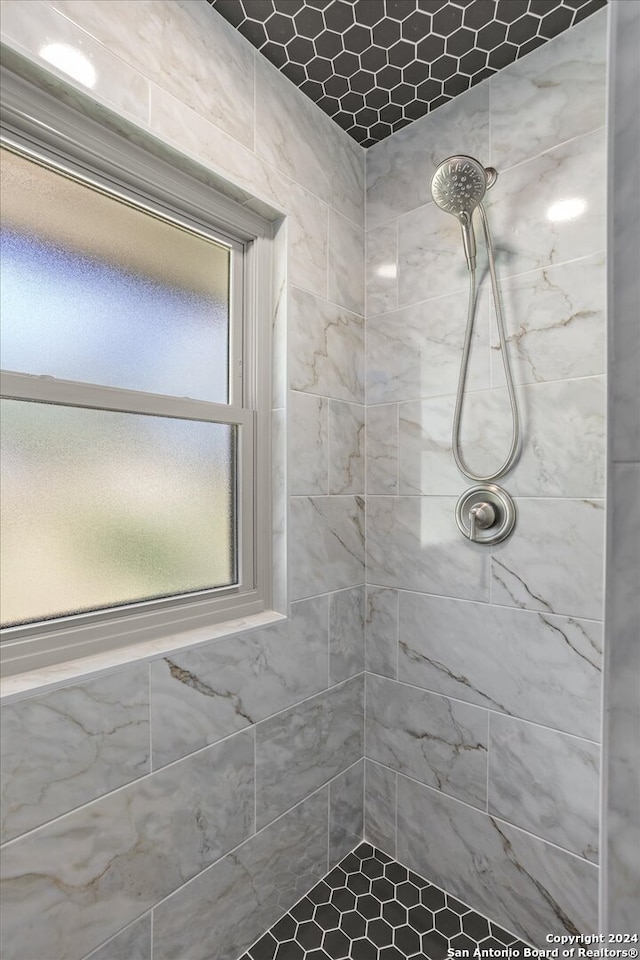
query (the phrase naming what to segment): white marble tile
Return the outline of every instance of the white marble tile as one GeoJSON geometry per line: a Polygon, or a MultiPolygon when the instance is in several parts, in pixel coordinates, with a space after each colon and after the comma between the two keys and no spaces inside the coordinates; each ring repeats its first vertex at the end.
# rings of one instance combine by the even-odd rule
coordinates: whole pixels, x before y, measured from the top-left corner
{"type": "MultiPolygon", "coordinates": [[[[511,495],[529,497],[604,497],[605,437],[605,386],[603,376],[523,386],[518,392],[522,439],[520,456],[504,482],[511,495]]],[[[401,404],[399,419],[399,493],[403,495],[424,494],[443,495],[463,492],[470,483],[458,470],[453,458],[451,437],[456,397],[448,396],[401,404]]],[[[512,424],[509,399],[506,389],[494,389],[467,396],[463,402],[461,441],[463,459],[472,472],[482,475],[493,474],[505,460],[511,444],[512,424]]]]}
{"type": "Polygon", "coordinates": [[[256,58],[256,149],[258,154],[355,223],[362,226],[364,221],[364,150],[343,131],[283,75],[264,58],[256,58]]]}
{"type": "Polygon", "coordinates": [[[332,684],[340,682],[363,671],[365,667],[365,586],[334,592],[329,597],[330,622],[329,639],[329,677],[332,684]]]}
{"type": "Polygon", "coordinates": [[[258,829],[277,817],[329,780],[357,761],[363,755],[363,698],[364,686],[362,677],[356,677],[258,724],[256,728],[256,819],[258,829]]]}
{"type": "Polygon", "coordinates": [[[365,657],[367,670],[380,675],[396,678],[398,653],[397,645],[398,631],[398,590],[367,585],[366,590],[365,657]]]}
{"type": "Polygon", "coordinates": [[[605,130],[601,129],[566,143],[503,173],[487,197],[486,207],[496,255],[498,275],[503,278],[592,255],[605,249],[605,203],[606,185],[605,130]],[[561,204],[572,204],[569,209],[561,204]]]}
{"type": "Polygon", "coordinates": [[[327,872],[328,785],[260,832],[159,905],[154,912],[154,960],[235,960],[327,872]]]}
{"type": "Polygon", "coordinates": [[[358,403],[364,402],[364,322],[362,317],[318,298],[294,286],[291,291],[290,310],[289,375],[292,389],[358,403]]]}
{"type": "MultiPolygon", "coordinates": [[[[605,748],[605,775],[607,779],[606,848],[603,852],[607,865],[609,879],[608,898],[609,929],[633,929],[636,905],[640,894],[637,864],[640,857],[640,745],[638,735],[640,727],[640,694],[637,686],[640,673],[640,600],[638,596],[638,583],[640,579],[640,463],[615,464],[610,465],[609,498],[609,524],[610,530],[606,611],[606,630],[608,661],[608,684],[605,696],[607,720],[607,736],[605,748]]],[[[640,36],[640,21],[636,30],[640,36]]]]}
{"type": "Polygon", "coordinates": [[[593,621],[571,619],[548,614],[428,596],[402,591],[400,595],[399,628],[399,678],[442,694],[594,740],[600,737],[602,654],[602,624],[593,621]]]}
{"type": "Polygon", "coordinates": [[[430,182],[437,165],[449,156],[462,153],[477,157],[483,163],[489,163],[489,85],[484,84],[456,98],[433,113],[411,124],[399,132],[375,145],[367,151],[367,222],[370,227],[412,210],[430,201],[430,182]]]}
{"type": "Polygon", "coordinates": [[[637,588],[640,577],[640,377],[640,325],[637,320],[640,301],[640,241],[638,230],[640,203],[637,186],[640,176],[640,158],[638,150],[640,103],[640,11],[634,3],[614,4],[610,10],[609,147],[609,255],[613,258],[610,279],[609,402],[610,434],[609,497],[606,618],[609,687],[605,693],[605,706],[608,716],[604,759],[607,784],[604,849],[606,884],[603,900],[603,929],[630,930],[637,924],[640,881],[637,865],[640,860],[640,750],[637,732],[640,726],[640,697],[636,680],[640,673],[640,605],[637,588]]]}
{"type": "Polygon", "coordinates": [[[366,493],[371,494],[396,494],[398,486],[398,406],[395,404],[369,405],[366,411],[366,493]]]}
{"type": "Polygon", "coordinates": [[[295,497],[290,500],[289,519],[290,583],[291,599],[297,599],[357,585],[364,581],[364,503],[361,497],[343,496],[339,497],[295,497]]]}
{"type": "Polygon", "coordinates": [[[151,710],[153,765],[155,769],[225,737],[326,688],[328,684],[327,668],[328,646],[328,602],[326,596],[291,604],[291,619],[259,631],[226,639],[199,650],[193,650],[151,663],[151,710]]]}
{"type": "Polygon", "coordinates": [[[365,822],[364,833],[365,839],[391,856],[396,857],[396,773],[369,759],[365,759],[365,822]]]}
{"type": "Polygon", "coordinates": [[[603,542],[604,536],[604,502],[588,500],[520,499],[516,502],[517,524],[513,535],[506,541],[494,547],[491,562],[491,598],[493,602],[517,607],[592,619],[602,619],[603,542]]]}
{"type": "MultiPolygon", "coordinates": [[[[398,305],[403,306],[467,290],[469,286],[469,274],[463,248],[460,227],[456,218],[444,212],[431,202],[400,217],[398,221],[398,305]]],[[[485,259],[484,246],[478,238],[478,279],[483,277],[485,259]]],[[[465,305],[462,323],[466,316],[465,305]]]]}
{"type": "Polygon", "coordinates": [[[521,59],[507,66],[491,79],[491,164],[500,171],[539,154],[565,141],[603,126],[605,122],[606,98],[607,9],[598,12],[521,59]]]}
{"type": "Polygon", "coordinates": [[[362,841],[364,812],[363,808],[364,788],[364,758],[329,783],[330,794],[329,811],[329,869],[333,867],[362,841]]]}
{"type": "Polygon", "coordinates": [[[227,134],[208,118],[187,106],[179,99],[153,83],[151,90],[151,130],[175,149],[201,163],[224,180],[224,192],[271,220],[277,210],[287,215],[290,282],[325,297],[327,286],[327,253],[328,213],[326,204],[256,155],[250,148],[227,134]]]}
{"type": "MultiPolygon", "coordinates": [[[[455,295],[436,299],[368,320],[366,349],[367,357],[367,403],[373,404],[455,393],[463,345],[467,310],[467,295],[462,292],[455,295]]],[[[475,326],[467,383],[470,390],[484,389],[490,387],[489,314],[481,305],[475,326]]]]}
{"type": "Polygon", "coordinates": [[[329,219],[327,280],[328,299],[333,302],[363,316],[365,312],[364,245],[364,233],[362,228],[334,210],[329,209],[329,219]]]}
{"type": "Polygon", "coordinates": [[[53,692],[2,707],[0,724],[2,811],[2,842],[9,840],[146,774],[150,771],[148,669],[142,664],[101,678],[62,688],[53,692]]]}
{"type": "Polygon", "coordinates": [[[366,235],[366,316],[369,317],[397,309],[397,220],[369,230],[366,235]]]}
{"type": "MultiPolygon", "coordinates": [[[[605,257],[602,253],[582,260],[551,267],[504,281],[501,286],[508,340],[514,378],[517,383],[528,383],[575,378],[605,373],[606,299],[605,257]]],[[[492,379],[495,385],[505,382],[495,317],[492,312],[491,344],[492,348],[492,379]]]]}
{"type": "Polygon", "coordinates": [[[137,0],[134,5],[125,0],[112,0],[107,4],[82,0],[55,0],[52,5],[115,54],[239,141],[253,148],[254,96],[254,48],[208,5],[189,2],[174,3],[169,0],[137,0]]]}
{"type": "Polygon", "coordinates": [[[151,913],[148,914],[130,925],[101,947],[91,953],[85,960],[151,960],[151,913]]]}
{"type": "Polygon", "coordinates": [[[463,540],[457,528],[455,518],[456,497],[371,497],[367,504],[367,581],[377,585],[485,601],[489,599],[490,557],[484,548],[463,540]]]}
{"type": "Polygon", "coordinates": [[[638,226],[640,219],[640,154],[638,150],[640,103],[640,60],[638,56],[640,41],[640,23],[637,10],[633,4],[614,4],[611,10],[611,64],[609,90],[609,220],[608,251],[611,261],[609,296],[610,325],[609,358],[611,377],[611,450],[614,461],[640,461],[640,324],[638,320],[640,300],[640,237],[638,226]]]}
{"type": "Polygon", "coordinates": [[[485,809],[487,794],[487,765],[488,715],[486,710],[437,695],[390,679],[368,674],[366,680],[366,718],[365,723],[366,757],[477,807],[485,809]]]}
{"type": "Polygon", "coordinates": [[[333,400],[329,400],[329,494],[365,494],[365,406],[333,400]]]}
{"type": "Polygon", "coordinates": [[[254,738],[252,732],[246,731],[117,791],[5,845],[2,860],[4,922],[3,933],[3,956],[8,960],[42,957],[58,960],[87,953],[246,838],[254,830],[254,738]]]}
{"type": "Polygon", "coordinates": [[[598,867],[468,806],[399,775],[398,780],[398,859],[425,877],[539,948],[549,948],[545,938],[549,934],[594,934],[598,928],[598,867]]]}
{"type": "Polygon", "coordinates": [[[593,862],[598,863],[599,795],[600,749],[598,744],[500,715],[490,714],[489,741],[488,812],[593,862]]]}
{"type": "Polygon", "coordinates": [[[146,79],[86,33],[44,2],[33,0],[28,4],[15,0],[6,0],[2,5],[2,40],[12,48],[24,54],[50,72],[71,84],[81,92],[88,93],[121,112],[146,124],[149,117],[149,85],[146,79]],[[55,44],[66,45],[79,52],[88,62],[93,73],[90,86],[73,77],[51,63],[46,54],[46,48],[55,44]]]}
{"type": "Polygon", "coordinates": [[[289,478],[291,495],[327,494],[329,490],[329,403],[325,398],[290,390],[288,428],[290,473],[289,478]]]}

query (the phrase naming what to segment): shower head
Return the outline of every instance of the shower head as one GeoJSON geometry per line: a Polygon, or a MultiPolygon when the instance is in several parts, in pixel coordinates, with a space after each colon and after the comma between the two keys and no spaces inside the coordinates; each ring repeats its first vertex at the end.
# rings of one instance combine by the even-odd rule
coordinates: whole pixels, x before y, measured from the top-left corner
{"type": "Polygon", "coordinates": [[[481,202],[488,187],[492,186],[497,176],[492,168],[485,169],[478,161],[468,156],[460,155],[447,158],[436,169],[431,182],[431,190],[434,201],[441,209],[457,217],[461,226],[465,253],[470,271],[475,268],[476,248],[472,220],[473,211],[481,202]]]}

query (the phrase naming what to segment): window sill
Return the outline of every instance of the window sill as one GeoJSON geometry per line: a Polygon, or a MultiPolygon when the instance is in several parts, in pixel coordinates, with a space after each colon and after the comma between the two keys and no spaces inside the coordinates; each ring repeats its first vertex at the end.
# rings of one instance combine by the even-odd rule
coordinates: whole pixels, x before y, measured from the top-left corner
{"type": "Polygon", "coordinates": [[[6,677],[0,680],[0,703],[7,703],[46,692],[79,680],[84,680],[105,674],[135,663],[150,661],[188,649],[198,647],[234,635],[261,628],[286,619],[284,615],[272,610],[268,610],[245,617],[206,627],[202,627],[166,635],[158,638],[102,652],[6,677]]]}

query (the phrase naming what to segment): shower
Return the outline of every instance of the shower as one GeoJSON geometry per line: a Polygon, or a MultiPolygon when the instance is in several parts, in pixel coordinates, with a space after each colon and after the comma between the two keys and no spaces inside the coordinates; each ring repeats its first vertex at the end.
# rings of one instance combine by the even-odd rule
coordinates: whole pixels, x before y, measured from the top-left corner
{"type": "Polygon", "coordinates": [[[431,182],[431,192],[436,205],[457,218],[461,227],[463,246],[469,272],[469,292],[466,328],[458,382],[452,433],[452,453],[457,466],[464,476],[476,483],[458,500],[456,518],[460,531],[473,542],[488,544],[500,542],[512,532],[515,522],[515,506],[509,494],[494,483],[509,471],[517,459],[520,443],[520,419],[508,352],[503,312],[495,265],[495,259],[486,211],[482,202],[486,191],[494,185],[498,176],[493,168],[485,168],[474,158],[462,154],[445,159],[436,169],[431,182]],[[476,243],[472,217],[479,210],[486,246],[493,301],[511,410],[512,432],[510,448],[504,463],[494,472],[484,476],[472,472],[464,461],[461,449],[460,434],[463,404],[477,305],[476,243]]]}

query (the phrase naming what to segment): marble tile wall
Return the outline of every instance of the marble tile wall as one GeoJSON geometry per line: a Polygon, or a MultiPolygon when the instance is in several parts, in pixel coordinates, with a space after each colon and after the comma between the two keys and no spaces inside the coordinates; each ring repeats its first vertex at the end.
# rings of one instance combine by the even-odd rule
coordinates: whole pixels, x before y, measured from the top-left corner
{"type": "Polygon", "coordinates": [[[289,620],[95,677],[79,677],[72,685],[2,705],[2,777],[3,901],[7,908],[2,953],[8,960],[82,960],[152,960],[175,958],[233,960],[359,841],[363,832],[364,508],[364,152],[203,0],[33,0],[2,0],[2,39],[7,58],[54,93],[138,140],[153,137],[156,151],[181,157],[221,191],[275,222],[273,402],[274,545],[280,559],[274,570],[274,604],[289,620]],[[96,70],[96,84],[90,92],[41,59],[43,41],[68,43],[84,52],[96,70]]]}
{"type": "Polygon", "coordinates": [[[603,860],[604,880],[601,901],[603,928],[613,932],[633,930],[637,923],[640,896],[640,744],[637,732],[640,727],[640,644],[640,602],[637,589],[640,578],[640,322],[640,278],[637,267],[640,256],[640,159],[637,148],[640,135],[640,11],[635,4],[617,3],[612,8],[609,98],[609,273],[610,317],[608,352],[610,430],[607,467],[608,501],[607,558],[605,696],[605,734],[603,766],[607,776],[603,807],[603,860]]]}
{"type": "MultiPolygon", "coordinates": [[[[507,924],[528,941],[542,945],[547,932],[598,932],[599,817],[605,469],[606,9],[461,96],[367,151],[366,478],[366,700],[365,837],[439,885],[507,924]],[[455,526],[454,505],[469,484],[452,463],[450,436],[466,313],[468,277],[458,224],[432,204],[428,186],[435,165],[454,153],[469,154],[498,169],[498,183],[485,198],[505,308],[509,345],[524,424],[523,450],[518,463],[501,483],[517,499],[518,523],[513,537],[491,549],[464,542],[455,526]],[[557,202],[575,199],[574,214],[564,218],[557,202]]],[[[462,430],[467,462],[480,473],[503,461],[510,439],[504,375],[483,252],[479,258],[480,293],[462,430]]]]}

